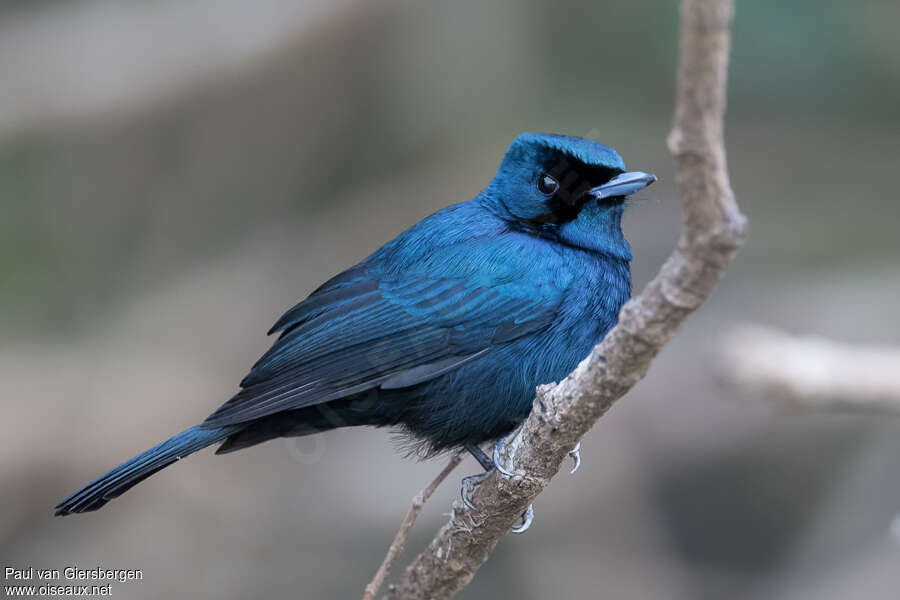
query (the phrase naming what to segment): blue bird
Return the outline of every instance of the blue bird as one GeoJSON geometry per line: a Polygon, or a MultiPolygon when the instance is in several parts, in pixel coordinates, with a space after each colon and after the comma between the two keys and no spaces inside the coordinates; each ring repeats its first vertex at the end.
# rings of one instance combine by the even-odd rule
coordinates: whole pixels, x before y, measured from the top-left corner
{"type": "Polygon", "coordinates": [[[479,446],[511,433],[528,415],[537,385],[563,379],[612,328],[631,291],[631,250],[620,228],[626,197],[657,180],[653,174],[627,171],[617,151],[596,142],[568,136],[525,133],[514,139],[491,183],[473,199],[443,209],[414,225],[355,266],[329,280],[287,312],[269,330],[280,335],[240,383],[240,391],[198,425],[129,460],[59,503],[56,515],[93,511],[171,463],[219,441],[218,455],[280,437],[301,436],[340,427],[364,425],[399,428],[415,441],[424,456],[464,447],[489,471],[495,464],[479,446]]]}

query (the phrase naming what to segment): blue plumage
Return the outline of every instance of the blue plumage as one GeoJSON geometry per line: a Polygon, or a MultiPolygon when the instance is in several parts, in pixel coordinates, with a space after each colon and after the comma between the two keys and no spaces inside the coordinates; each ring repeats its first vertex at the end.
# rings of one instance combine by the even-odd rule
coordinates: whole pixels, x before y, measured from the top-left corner
{"type": "Polygon", "coordinates": [[[304,435],[337,427],[359,425],[400,426],[429,453],[478,444],[507,434],[527,416],[536,385],[562,379],[615,324],[620,308],[630,295],[630,248],[620,229],[626,196],[656,180],[647,173],[626,173],[623,159],[609,147],[584,139],[542,134],[522,134],[512,144],[492,181],[476,198],[444,209],[416,224],[357,265],[330,280],[281,317],[271,330],[281,335],[241,382],[241,390],[199,425],[120,466],[59,504],[57,514],[94,510],[175,459],[225,439],[218,453],[232,451],[278,437],[304,435]]]}

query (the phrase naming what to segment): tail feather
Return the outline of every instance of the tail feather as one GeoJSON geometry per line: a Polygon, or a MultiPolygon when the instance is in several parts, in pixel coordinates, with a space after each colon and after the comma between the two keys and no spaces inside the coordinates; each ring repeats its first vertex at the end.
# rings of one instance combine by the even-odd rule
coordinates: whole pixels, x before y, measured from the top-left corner
{"type": "Polygon", "coordinates": [[[107,501],[120,495],[135,485],[158,471],[184,457],[219,441],[240,430],[242,426],[231,426],[214,429],[205,429],[195,426],[146,451],[115,468],[70,496],[57,505],[55,514],[59,516],[96,510],[105,505],[107,501]]]}

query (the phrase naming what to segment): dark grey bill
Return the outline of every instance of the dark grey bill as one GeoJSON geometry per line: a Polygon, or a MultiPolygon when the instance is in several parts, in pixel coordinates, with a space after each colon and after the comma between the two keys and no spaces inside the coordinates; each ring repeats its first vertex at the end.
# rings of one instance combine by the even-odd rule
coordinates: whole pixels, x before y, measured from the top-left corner
{"type": "Polygon", "coordinates": [[[625,172],[613,178],[604,184],[590,189],[588,193],[598,199],[606,199],[612,197],[622,197],[627,196],[645,188],[659,179],[654,174],[643,172],[625,172]]]}

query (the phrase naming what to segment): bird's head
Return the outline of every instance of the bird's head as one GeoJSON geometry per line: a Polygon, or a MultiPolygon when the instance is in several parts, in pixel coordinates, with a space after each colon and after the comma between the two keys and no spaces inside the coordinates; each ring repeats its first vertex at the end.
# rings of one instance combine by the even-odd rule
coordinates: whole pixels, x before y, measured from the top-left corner
{"type": "Polygon", "coordinates": [[[626,172],[624,161],[615,150],[600,143],[580,138],[548,134],[524,133],[513,141],[502,162],[495,177],[481,197],[488,207],[517,228],[576,247],[607,253],[628,260],[632,259],[630,248],[621,231],[621,220],[627,196],[655,182],[657,176],[642,172],[626,172]]]}

